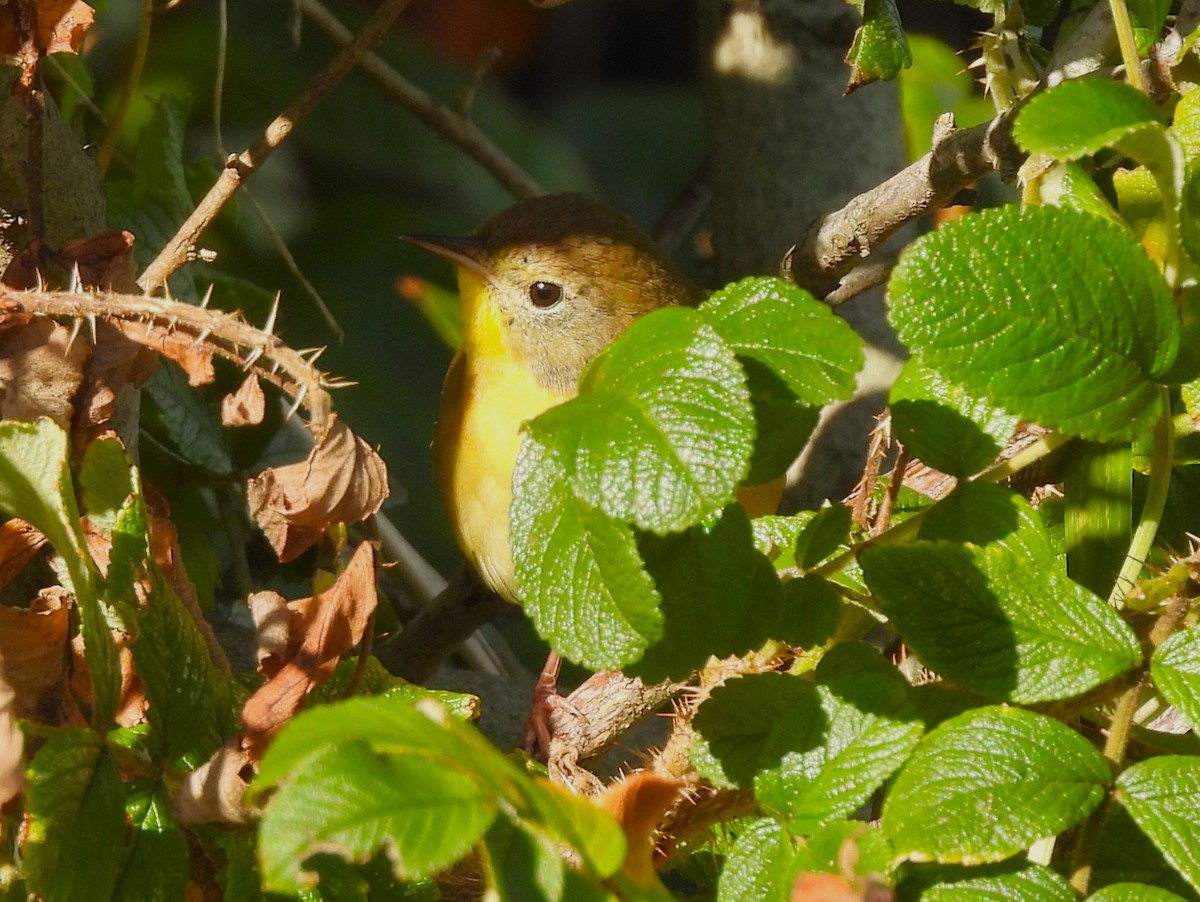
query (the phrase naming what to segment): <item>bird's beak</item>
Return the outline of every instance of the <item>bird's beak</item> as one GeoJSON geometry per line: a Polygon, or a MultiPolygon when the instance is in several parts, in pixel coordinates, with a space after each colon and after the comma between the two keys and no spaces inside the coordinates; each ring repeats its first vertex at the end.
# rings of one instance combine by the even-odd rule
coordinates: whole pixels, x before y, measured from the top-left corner
{"type": "Polygon", "coordinates": [[[431,252],[477,275],[486,281],[493,281],[493,276],[482,261],[484,253],[483,245],[478,239],[471,237],[448,236],[425,234],[401,234],[401,239],[431,252]]]}

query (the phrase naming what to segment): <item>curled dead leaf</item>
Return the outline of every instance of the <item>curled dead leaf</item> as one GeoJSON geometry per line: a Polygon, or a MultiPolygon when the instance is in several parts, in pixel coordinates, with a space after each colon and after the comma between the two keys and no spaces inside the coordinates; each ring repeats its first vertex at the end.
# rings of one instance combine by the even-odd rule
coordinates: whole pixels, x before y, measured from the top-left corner
{"type": "MultiPolygon", "coordinates": [[[[259,755],[269,739],[299,708],[308,694],[328,678],[342,656],[361,642],[377,602],[375,579],[375,548],[368,542],[362,542],[332,587],[324,592],[287,604],[288,631],[286,645],[282,655],[269,656],[264,671],[270,671],[269,679],[245,703],[241,716],[246,728],[246,747],[259,755]]],[[[277,602],[259,593],[259,611],[271,611],[276,621],[280,616],[277,602]]]]}
{"type": "Polygon", "coordinates": [[[14,517],[0,524],[0,587],[7,585],[45,545],[47,540],[43,534],[26,521],[14,517]]]}
{"type": "Polygon", "coordinates": [[[17,716],[49,725],[59,725],[62,720],[64,694],[67,682],[67,654],[70,592],[60,587],[50,587],[42,590],[28,610],[0,605],[0,655],[3,659],[0,671],[5,685],[14,695],[11,705],[17,716]]]}
{"type": "Polygon", "coordinates": [[[247,787],[255,772],[250,753],[235,739],[221,748],[206,762],[181,780],[172,798],[172,808],[177,819],[183,823],[221,822],[226,823],[248,823],[255,816],[243,806],[243,798],[247,787]]]}
{"type": "Polygon", "coordinates": [[[4,804],[21,792],[24,785],[23,736],[17,722],[19,715],[16,706],[16,692],[5,677],[5,661],[0,653],[0,805],[4,804]]]}
{"type": "Polygon", "coordinates": [[[84,382],[76,402],[79,412],[77,423],[85,438],[97,436],[109,428],[115,414],[118,400],[124,392],[141,386],[153,373],[157,366],[157,359],[154,353],[124,335],[120,328],[108,321],[98,320],[95,327],[96,339],[84,371],[84,382]]]}
{"type": "Polygon", "coordinates": [[[250,374],[237,390],[222,399],[221,418],[223,426],[231,427],[261,424],[265,413],[265,396],[257,375],[250,374]]]}
{"type": "Polygon", "coordinates": [[[33,420],[40,416],[48,417],[65,429],[69,428],[74,411],[73,399],[83,380],[83,366],[89,354],[88,343],[82,340],[71,341],[70,330],[47,318],[37,318],[26,324],[0,328],[0,419],[33,420]]]}
{"type": "Polygon", "coordinates": [[[388,494],[386,467],[379,455],[333,415],[329,419],[327,428],[304,461],[265,470],[250,480],[247,487],[250,511],[282,562],[293,560],[318,541],[328,527],[337,523],[356,523],[377,512],[388,494]]]}
{"type": "Polygon", "coordinates": [[[649,888],[660,885],[654,867],[654,857],[656,842],[656,830],[666,814],[680,798],[685,789],[685,783],[675,777],[649,770],[643,770],[611,783],[596,800],[596,804],[610,813],[621,825],[626,835],[627,847],[623,873],[640,886],[649,888]]]}
{"type": "MultiPolygon", "coordinates": [[[[78,53],[87,31],[94,21],[94,9],[80,0],[39,0],[36,4],[36,28],[35,41],[38,49],[46,54],[70,52],[78,53]]],[[[17,25],[18,3],[0,4],[0,52],[6,55],[17,55],[21,48],[17,25]]]]}
{"type": "Polygon", "coordinates": [[[141,293],[136,281],[137,267],[134,255],[135,236],[130,231],[114,230],[67,242],[54,255],[57,262],[69,271],[77,266],[81,285],[87,288],[131,294],[141,293]]]}
{"type": "Polygon", "coordinates": [[[176,331],[165,325],[155,322],[135,322],[123,321],[118,325],[128,338],[163,356],[172,360],[182,368],[187,376],[189,385],[195,387],[211,383],[215,376],[212,351],[205,342],[198,342],[195,337],[183,331],[176,331]]]}

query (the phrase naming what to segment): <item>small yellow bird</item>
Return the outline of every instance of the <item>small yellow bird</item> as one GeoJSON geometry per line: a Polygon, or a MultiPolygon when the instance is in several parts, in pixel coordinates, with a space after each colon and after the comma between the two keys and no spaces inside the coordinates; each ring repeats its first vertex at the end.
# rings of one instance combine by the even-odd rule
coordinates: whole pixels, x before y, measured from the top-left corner
{"type": "Polygon", "coordinates": [[[512,500],[512,477],[524,423],[576,394],[578,380],[586,365],[638,317],[662,306],[698,304],[704,292],[680,274],[632,219],[582,194],[553,194],[520,202],[498,214],[468,237],[409,235],[406,239],[453,262],[457,266],[464,341],[446,376],[433,446],[436,476],[458,543],[485,583],[504,598],[519,603],[509,540],[509,510],[512,500]]]}

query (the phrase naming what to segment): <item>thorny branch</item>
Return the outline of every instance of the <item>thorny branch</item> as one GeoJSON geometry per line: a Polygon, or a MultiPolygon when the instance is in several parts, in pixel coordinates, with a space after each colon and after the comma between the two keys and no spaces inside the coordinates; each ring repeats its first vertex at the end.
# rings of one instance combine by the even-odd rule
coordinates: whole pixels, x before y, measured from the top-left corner
{"type": "Polygon", "coordinates": [[[316,354],[293,350],[267,329],[258,329],[236,315],[166,299],[110,293],[31,291],[17,291],[0,286],[0,318],[16,313],[68,317],[81,321],[97,318],[146,325],[148,346],[154,347],[155,339],[179,335],[190,336],[192,341],[248,370],[253,368],[260,377],[276,386],[309,412],[314,430],[319,433],[330,417],[332,406],[329,390],[344,384],[331,379],[313,365],[316,354]]]}
{"type": "MultiPolygon", "coordinates": [[[[363,59],[360,66],[391,97],[441,137],[458,147],[476,161],[515,198],[524,199],[544,193],[540,185],[500,149],[470,120],[468,108],[453,109],[440,103],[429,94],[407,80],[375,54],[370,52],[363,59]]],[[[351,32],[317,0],[297,0],[300,10],[335,43],[346,45],[351,39],[351,32]]]]}
{"type": "Polygon", "coordinates": [[[180,228],[142,275],[138,283],[150,294],[164,286],[168,278],[194,256],[199,237],[246,179],[259,169],[291,132],[368,52],[380,43],[388,29],[411,0],[383,0],[362,30],[301,92],[289,107],[272,121],[251,147],[228,160],[217,181],[180,228]]]}

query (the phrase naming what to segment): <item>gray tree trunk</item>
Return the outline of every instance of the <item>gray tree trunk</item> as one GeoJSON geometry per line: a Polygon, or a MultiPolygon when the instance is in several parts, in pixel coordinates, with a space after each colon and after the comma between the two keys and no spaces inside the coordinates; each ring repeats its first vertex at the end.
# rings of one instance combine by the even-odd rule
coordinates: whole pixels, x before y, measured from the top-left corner
{"type": "MultiPolygon", "coordinates": [[[[837,207],[901,169],[906,162],[896,83],[875,83],[844,97],[849,72],[843,61],[859,19],[845,0],[703,0],[701,29],[705,109],[714,169],[713,238],[721,284],[746,275],[777,273],[784,254],[815,215],[837,207]]],[[[868,359],[855,401],[828,411],[810,448],[794,468],[787,506],[810,508],[825,498],[843,498],[859,477],[868,435],[903,354],[885,321],[881,293],[877,290],[838,309],[868,343],[868,359]]]]}

